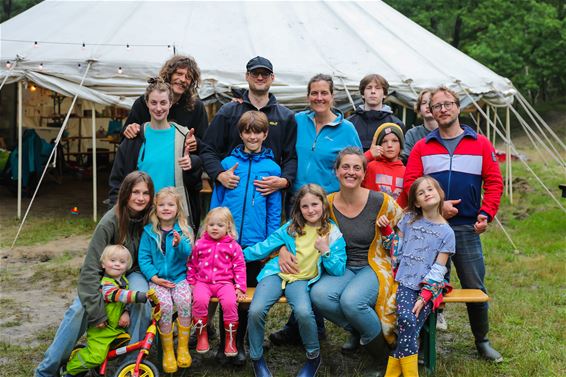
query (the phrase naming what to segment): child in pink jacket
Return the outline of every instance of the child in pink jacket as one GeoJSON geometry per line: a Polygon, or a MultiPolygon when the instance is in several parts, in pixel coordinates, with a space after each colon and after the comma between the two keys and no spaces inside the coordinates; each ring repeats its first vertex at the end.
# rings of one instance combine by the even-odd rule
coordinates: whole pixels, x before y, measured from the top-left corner
{"type": "Polygon", "coordinates": [[[217,207],[209,212],[204,221],[204,232],[195,244],[187,267],[187,279],[192,288],[193,298],[193,324],[197,332],[197,343],[196,352],[205,354],[209,349],[207,330],[208,305],[211,297],[217,297],[224,313],[225,343],[225,356],[233,356],[237,355],[236,338],[236,333],[238,326],[237,302],[245,299],[246,285],[246,269],[245,262],[241,247],[235,240],[237,236],[234,221],[230,210],[225,207],[217,207]]]}

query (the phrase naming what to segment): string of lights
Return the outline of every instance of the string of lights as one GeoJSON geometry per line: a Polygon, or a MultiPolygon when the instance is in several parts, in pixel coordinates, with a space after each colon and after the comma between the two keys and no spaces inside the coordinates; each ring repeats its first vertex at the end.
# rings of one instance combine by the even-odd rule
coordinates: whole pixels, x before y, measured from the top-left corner
{"type": "Polygon", "coordinates": [[[173,48],[176,46],[170,43],[166,44],[147,44],[115,43],[105,43],[75,42],[50,41],[32,40],[7,39],[0,38],[0,41],[4,42],[27,43],[32,44],[33,48],[37,48],[41,45],[75,45],[84,48],[88,46],[97,46],[120,47],[126,47],[126,49],[137,47],[165,47],[169,49],[173,48]]]}

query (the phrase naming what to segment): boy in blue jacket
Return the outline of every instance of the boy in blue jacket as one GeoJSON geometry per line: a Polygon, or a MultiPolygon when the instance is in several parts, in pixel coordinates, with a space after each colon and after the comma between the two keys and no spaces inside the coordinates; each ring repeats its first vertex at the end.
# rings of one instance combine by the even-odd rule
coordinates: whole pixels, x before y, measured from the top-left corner
{"type": "MultiPolygon", "coordinates": [[[[253,182],[268,176],[281,176],[281,167],[275,162],[272,150],[263,146],[263,142],[267,139],[269,123],[266,115],[259,111],[247,111],[241,117],[237,126],[243,144],[236,146],[228,157],[222,160],[222,167],[227,170],[232,170],[240,179],[239,184],[233,189],[228,189],[219,183],[215,185],[211,200],[211,208],[222,207],[228,207],[233,215],[238,235],[238,242],[243,249],[265,240],[272,233],[279,228],[281,221],[282,199],[279,190],[266,195],[260,194],[253,182]]],[[[247,278],[248,287],[254,287],[258,284],[256,279],[262,267],[262,263],[258,260],[246,264],[247,278]]],[[[240,331],[237,335],[237,341],[238,355],[233,363],[240,364],[245,363],[245,354],[243,345],[245,337],[245,331],[240,331]]],[[[238,311],[240,328],[247,328],[247,314],[248,308],[240,304],[238,311]]],[[[222,343],[218,348],[223,350],[224,346],[222,343]]],[[[225,338],[221,336],[221,342],[225,338]]]]}

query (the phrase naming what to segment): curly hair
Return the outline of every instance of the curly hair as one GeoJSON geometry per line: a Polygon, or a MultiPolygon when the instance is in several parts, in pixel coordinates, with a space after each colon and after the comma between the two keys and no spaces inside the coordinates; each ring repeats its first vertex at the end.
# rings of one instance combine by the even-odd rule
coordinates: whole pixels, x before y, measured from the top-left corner
{"type": "Polygon", "coordinates": [[[193,110],[197,99],[198,99],[198,91],[201,81],[201,72],[194,58],[190,56],[179,55],[175,55],[165,62],[158,75],[166,82],[170,84],[172,75],[174,74],[177,69],[187,69],[187,73],[190,83],[187,89],[178,102],[185,101],[186,109],[193,110]]]}

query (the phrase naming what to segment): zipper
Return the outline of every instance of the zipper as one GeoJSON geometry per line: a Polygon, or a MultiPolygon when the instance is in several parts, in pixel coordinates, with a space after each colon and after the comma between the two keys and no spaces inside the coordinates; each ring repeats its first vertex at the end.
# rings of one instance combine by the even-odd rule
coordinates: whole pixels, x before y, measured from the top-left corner
{"type": "Polygon", "coordinates": [[[249,185],[250,178],[251,174],[251,167],[252,161],[250,157],[248,164],[248,168],[246,184],[244,199],[244,202],[242,210],[242,220],[238,236],[238,243],[242,244],[241,243],[242,237],[242,232],[244,224],[245,216],[245,212],[247,201],[247,196],[249,185]]]}

